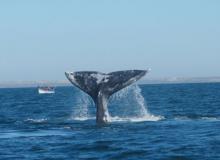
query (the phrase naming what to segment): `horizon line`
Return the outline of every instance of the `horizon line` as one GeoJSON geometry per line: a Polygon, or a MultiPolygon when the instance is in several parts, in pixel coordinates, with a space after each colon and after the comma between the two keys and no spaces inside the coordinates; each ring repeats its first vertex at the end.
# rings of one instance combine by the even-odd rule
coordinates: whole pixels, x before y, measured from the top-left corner
{"type": "MultiPolygon", "coordinates": [[[[194,83],[220,83],[220,76],[217,76],[213,77],[173,77],[155,78],[145,78],[136,83],[138,84],[175,84],[194,83]]],[[[67,80],[40,80],[34,81],[28,80],[30,81],[8,81],[0,82],[0,88],[26,88],[30,87],[49,86],[54,86],[58,87],[67,86],[71,86],[71,83],[67,80]]]]}

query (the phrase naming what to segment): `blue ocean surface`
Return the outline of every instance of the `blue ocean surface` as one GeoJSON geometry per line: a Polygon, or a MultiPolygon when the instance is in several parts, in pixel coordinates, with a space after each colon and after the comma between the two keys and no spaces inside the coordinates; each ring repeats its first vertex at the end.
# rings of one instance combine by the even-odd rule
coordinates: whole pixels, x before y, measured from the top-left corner
{"type": "Polygon", "coordinates": [[[95,116],[95,107],[90,97],[73,87],[56,87],[56,94],[39,95],[36,88],[0,89],[0,159],[7,160],[38,160],[87,159],[94,160],[98,159],[103,160],[107,159],[118,160],[128,159],[133,160],[147,159],[152,160],[215,160],[220,159],[220,83],[206,83],[202,84],[168,84],[146,85],[135,85],[127,88],[119,92],[112,96],[109,105],[109,110],[111,117],[111,123],[104,126],[96,125],[95,116]]]}

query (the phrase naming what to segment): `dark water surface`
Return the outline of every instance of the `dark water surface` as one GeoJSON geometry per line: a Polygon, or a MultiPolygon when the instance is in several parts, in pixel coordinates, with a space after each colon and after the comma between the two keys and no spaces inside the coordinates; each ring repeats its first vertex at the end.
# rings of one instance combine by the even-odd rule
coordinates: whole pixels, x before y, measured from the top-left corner
{"type": "Polygon", "coordinates": [[[39,95],[36,88],[0,89],[0,159],[19,159],[23,160],[48,159],[111,159],[115,160],[120,159],[158,159],[189,160],[220,159],[220,83],[214,83],[210,84],[195,84],[141,85],[141,97],[139,88],[137,86],[129,90],[119,94],[112,99],[109,105],[110,114],[114,117],[111,123],[105,126],[97,126],[94,119],[95,111],[94,105],[88,97],[73,87],[58,87],[55,94],[47,95],[39,95]],[[143,106],[146,106],[143,101],[143,96],[147,104],[147,114],[143,119],[143,106]]]}

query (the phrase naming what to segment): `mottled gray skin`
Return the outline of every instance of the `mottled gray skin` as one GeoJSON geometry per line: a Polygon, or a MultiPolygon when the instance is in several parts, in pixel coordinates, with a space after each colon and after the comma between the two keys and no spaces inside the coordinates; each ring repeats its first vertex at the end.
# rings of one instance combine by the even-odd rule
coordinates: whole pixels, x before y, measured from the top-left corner
{"type": "Polygon", "coordinates": [[[85,92],[89,95],[91,96],[95,103],[97,109],[96,116],[96,122],[99,124],[104,124],[108,122],[109,120],[109,115],[107,105],[108,105],[108,101],[111,95],[135,82],[145,75],[148,71],[146,70],[128,70],[126,71],[122,71],[112,72],[107,74],[99,72],[88,71],[78,72],[65,72],[65,74],[67,78],[71,83],[85,92]]]}

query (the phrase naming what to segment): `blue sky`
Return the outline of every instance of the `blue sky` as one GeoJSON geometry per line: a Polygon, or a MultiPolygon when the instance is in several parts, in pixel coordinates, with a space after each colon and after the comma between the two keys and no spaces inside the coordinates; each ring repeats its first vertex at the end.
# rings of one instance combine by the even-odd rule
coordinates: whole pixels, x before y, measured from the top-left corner
{"type": "Polygon", "coordinates": [[[97,1],[85,0],[72,1],[40,0],[36,1],[22,0],[18,1],[6,0],[0,1],[0,72],[1,74],[0,81],[54,80],[65,80],[64,71],[95,70],[106,72],[128,69],[142,69],[151,68],[152,70],[148,77],[154,78],[167,77],[197,77],[220,76],[220,1],[216,0],[184,0],[180,1],[172,0],[101,0],[97,1]]]}

